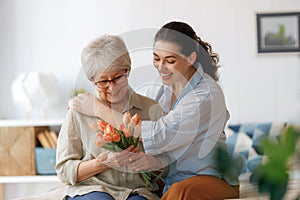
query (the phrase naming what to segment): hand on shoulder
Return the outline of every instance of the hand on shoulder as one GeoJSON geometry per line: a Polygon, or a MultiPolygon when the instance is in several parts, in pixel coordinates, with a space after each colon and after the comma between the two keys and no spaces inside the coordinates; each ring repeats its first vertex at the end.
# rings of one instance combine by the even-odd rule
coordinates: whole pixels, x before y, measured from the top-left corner
{"type": "Polygon", "coordinates": [[[101,104],[101,102],[93,95],[89,93],[81,93],[73,98],[69,103],[69,108],[81,113],[88,116],[96,117],[96,109],[94,108],[100,107],[95,105],[97,104],[101,104]]]}

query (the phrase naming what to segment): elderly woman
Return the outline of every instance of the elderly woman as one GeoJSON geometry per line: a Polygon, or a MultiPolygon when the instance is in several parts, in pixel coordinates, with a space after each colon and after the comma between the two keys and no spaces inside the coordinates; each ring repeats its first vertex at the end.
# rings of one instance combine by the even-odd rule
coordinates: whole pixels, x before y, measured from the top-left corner
{"type": "MultiPolygon", "coordinates": [[[[155,183],[152,188],[148,188],[140,174],[127,172],[128,157],[131,152],[137,152],[138,150],[131,146],[127,149],[118,153],[107,152],[104,148],[95,147],[95,133],[90,127],[90,123],[96,123],[98,118],[85,115],[80,112],[75,111],[74,107],[80,110],[80,105],[73,104],[68,111],[60,131],[57,148],[56,169],[59,179],[64,183],[69,186],[65,193],[66,199],[128,199],[132,200],[149,199],[158,199],[158,197],[154,192],[159,188],[155,183]]],[[[142,120],[157,120],[163,113],[161,107],[153,100],[135,93],[128,85],[128,78],[131,68],[131,60],[127,49],[122,39],[117,36],[105,35],[90,42],[82,51],[82,63],[86,76],[95,86],[97,99],[115,111],[123,113],[128,112],[132,115],[138,113],[142,120]]],[[[166,157],[161,156],[153,160],[159,166],[163,167],[168,160],[166,157]]],[[[90,94],[82,94],[76,97],[86,99],[95,97],[90,94]]],[[[90,104],[84,108],[89,110],[94,113],[95,106],[90,104]]],[[[83,104],[88,101],[80,101],[83,104]]],[[[143,145],[139,145],[141,151],[143,145]]]]}

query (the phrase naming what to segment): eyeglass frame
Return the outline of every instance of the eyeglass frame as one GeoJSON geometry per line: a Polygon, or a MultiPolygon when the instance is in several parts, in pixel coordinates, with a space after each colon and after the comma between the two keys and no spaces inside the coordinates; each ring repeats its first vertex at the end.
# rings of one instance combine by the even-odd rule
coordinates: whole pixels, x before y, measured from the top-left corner
{"type": "Polygon", "coordinates": [[[113,77],[110,81],[109,79],[97,81],[98,82],[93,82],[93,83],[97,88],[102,89],[108,88],[111,83],[118,84],[118,81],[122,79],[124,76],[124,78],[128,78],[129,76],[129,70],[127,69],[125,69],[125,73],[122,75],[115,77],[113,77]],[[107,84],[106,86],[101,86],[97,85],[100,83],[107,84]]]}

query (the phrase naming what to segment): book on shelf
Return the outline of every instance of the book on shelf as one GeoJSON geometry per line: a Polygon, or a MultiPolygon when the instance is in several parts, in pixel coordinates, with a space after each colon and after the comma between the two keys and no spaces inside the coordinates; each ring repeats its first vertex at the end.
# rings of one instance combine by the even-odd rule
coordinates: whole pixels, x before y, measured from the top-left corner
{"type": "Polygon", "coordinates": [[[40,143],[41,144],[43,148],[56,148],[57,140],[57,135],[54,131],[50,130],[50,131],[48,130],[44,130],[46,131],[42,131],[37,134],[37,138],[40,143]]]}

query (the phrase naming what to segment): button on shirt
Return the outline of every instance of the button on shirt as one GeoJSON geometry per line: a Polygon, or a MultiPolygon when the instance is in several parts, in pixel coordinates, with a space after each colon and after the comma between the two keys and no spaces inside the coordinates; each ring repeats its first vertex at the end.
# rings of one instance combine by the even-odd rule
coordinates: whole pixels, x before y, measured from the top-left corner
{"type": "MultiPolygon", "coordinates": [[[[216,81],[206,74],[199,68],[191,78],[172,105],[171,105],[172,90],[172,86],[167,86],[157,83],[148,91],[147,96],[157,100],[167,114],[156,121],[142,121],[142,129],[143,141],[145,150],[147,154],[155,155],[163,153],[167,153],[171,161],[169,173],[165,179],[166,186],[164,192],[174,183],[193,176],[202,174],[211,175],[222,178],[215,166],[213,157],[213,153],[218,144],[225,145],[226,136],[223,132],[226,123],[229,118],[222,90],[216,81]]],[[[227,182],[232,185],[238,185],[238,177],[231,177],[227,182]]]]}

